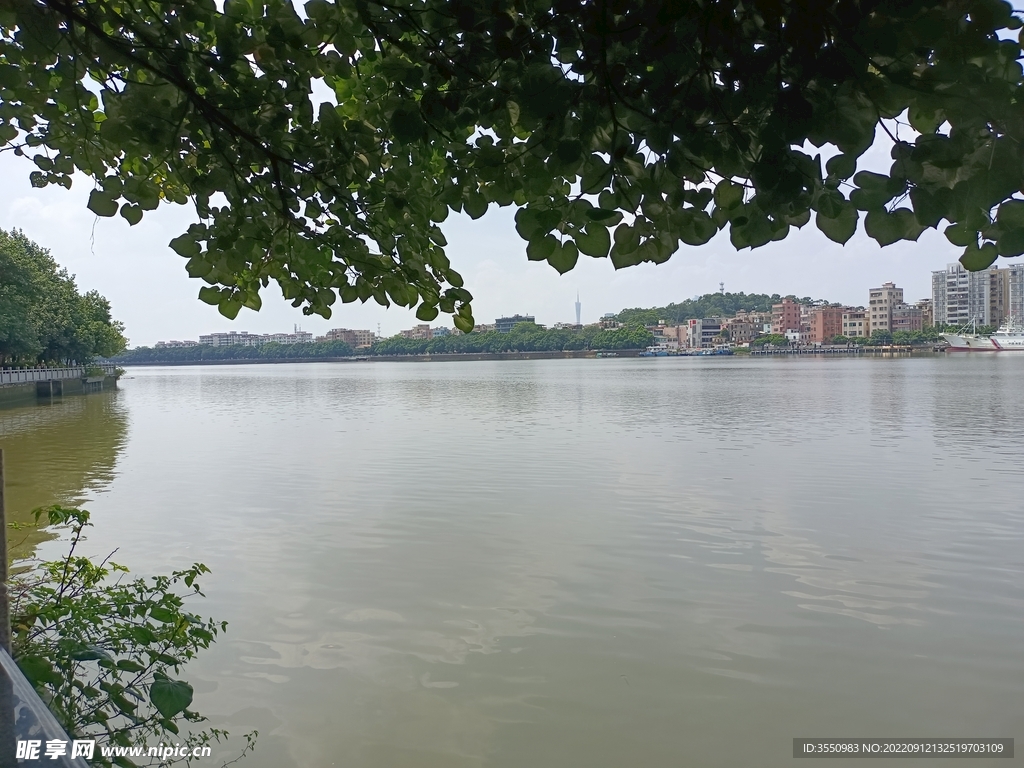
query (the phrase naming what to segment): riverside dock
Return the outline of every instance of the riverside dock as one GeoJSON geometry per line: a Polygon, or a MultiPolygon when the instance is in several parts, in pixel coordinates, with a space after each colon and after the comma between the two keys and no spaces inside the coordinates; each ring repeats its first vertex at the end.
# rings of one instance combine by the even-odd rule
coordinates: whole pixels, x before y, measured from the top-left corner
{"type": "Polygon", "coordinates": [[[33,399],[49,399],[75,394],[83,394],[115,388],[118,376],[117,365],[106,363],[96,365],[53,368],[8,368],[0,369],[0,404],[33,399]]]}

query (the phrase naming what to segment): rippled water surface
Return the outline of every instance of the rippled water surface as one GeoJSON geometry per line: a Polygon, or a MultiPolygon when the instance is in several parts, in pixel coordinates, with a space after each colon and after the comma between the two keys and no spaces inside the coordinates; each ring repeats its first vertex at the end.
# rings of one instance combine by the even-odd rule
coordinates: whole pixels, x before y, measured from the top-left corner
{"type": "MultiPolygon", "coordinates": [[[[359,768],[630,766],[790,766],[795,736],[1024,736],[1024,354],[915,359],[692,359],[340,364],[132,369],[118,393],[66,399],[53,405],[0,411],[0,441],[7,453],[9,502],[21,519],[37,503],[86,500],[97,522],[88,546],[146,574],[202,561],[212,568],[198,610],[230,622],[228,633],[186,674],[197,690],[196,708],[236,734],[259,728],[258,749],[243,764],[257,768],[340,766],[359,768]]],[[[40,553],[55,555],[58,544],[43,541],[40,553]]]]}

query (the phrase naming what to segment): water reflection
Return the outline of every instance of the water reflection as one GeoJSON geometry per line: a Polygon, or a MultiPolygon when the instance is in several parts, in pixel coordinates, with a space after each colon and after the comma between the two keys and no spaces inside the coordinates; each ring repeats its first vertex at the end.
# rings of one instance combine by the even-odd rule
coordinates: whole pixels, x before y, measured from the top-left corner
{"type": "MultiPolygon", "coordinates": [[[[128,411],[116,390],[86,395],[56,399],[51,403],[0,409],[0,446],[4,451],[6,486],[6,514],[9,522],[28,523],[32,520],[30,512],[37,507],[55,504],[77,506],[106,491],[116,474],[115,469],[126,442],[128,429],[128,411]]],[[[16,558],[29,555],[35,545],[46,538],[45,532],[26,529],[11,534],[12,556],[16,558]]]]}

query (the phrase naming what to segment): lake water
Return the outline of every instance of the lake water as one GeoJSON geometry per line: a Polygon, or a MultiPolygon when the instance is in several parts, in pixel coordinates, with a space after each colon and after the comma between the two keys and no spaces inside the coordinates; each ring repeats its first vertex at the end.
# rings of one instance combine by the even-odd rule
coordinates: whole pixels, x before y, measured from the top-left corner
{"type": "MultiPolygon", "coordinates": [[[[896,359],[633,359],[439,363],[368,363],[131,369],[119,392],[0,412],[12,517],[51,501],[87,504],[97,523],[86,548],[147,574],[203,562],[213,569],[193,610],[231,622],[228,631],[184,676],[197,688],[195,708],[235,734],[259,729],[257,751],[241,763],[252,768],[363,768],[791,766],[793,737],[1024,737],[1024,354],[896,359]]],[[[23,540],[18,553],[58,554],[58,543],[23,540]]]]}

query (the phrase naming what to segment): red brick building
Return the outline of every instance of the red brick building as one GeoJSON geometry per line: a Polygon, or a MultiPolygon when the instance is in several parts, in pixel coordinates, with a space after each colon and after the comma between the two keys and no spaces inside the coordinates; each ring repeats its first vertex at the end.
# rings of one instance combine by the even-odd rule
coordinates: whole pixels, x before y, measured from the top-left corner
{"type": "Polygon", "coordinates": [[[809,342],[818,344],[830,342],[834,336],[842,335],[844,307],[819,307],[812,310],[810,320],[810,333],[809,342]]]}
{"type": "Polygon", "coordinates": [[[772,334],[783,334],[787,331],[800,331],[802,327],[801,324],[801,304],[791,299],[787,298],[780,303],[772,305],[772,334]]]}

